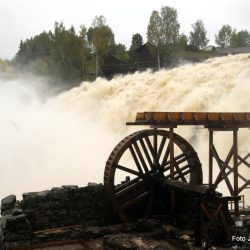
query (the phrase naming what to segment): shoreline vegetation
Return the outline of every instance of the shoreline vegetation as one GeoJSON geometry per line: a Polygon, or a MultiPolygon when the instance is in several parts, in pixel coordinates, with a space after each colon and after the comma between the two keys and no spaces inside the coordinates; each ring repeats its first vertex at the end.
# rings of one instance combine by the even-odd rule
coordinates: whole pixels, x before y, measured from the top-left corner
{"type": "Polygon", "coordinates": [[[206,35],[207,33],[203,21],[199,19],[191,25],[192,29],[189,35],[180,32],[180,25],[178,21],[178,11],[172,7],[164,6],[158,11],[153,9],[147,28],[147,40],[143,41],[142,35],[138,33],[132,35],[130,49],[123,44],[115,42],[115,35],[107,23],[104,16],[96,16],[93,20],[92,24],[88,29],[82,24],[77,32],[72,25],[68,30],[62,22],[55,22],[54,29],[47,32],[45,31],[35,36],[20,42],[18,50],[12,61],[0,59],[0,78],[5,79],[11,79],[21,75],[33,75],[50,79],[50,84],[57,88],[64,89],[68,89],[78,85],[83,81],[93,81],[98,77],[104,77],[110,79],[115,75],[120,74],[132,73],[136,71],[142,71],[149,68],[154,71],[164,68],[172,68],[184,62],[189,62],[193,63],[203,61],[209,58],[222,55],[218,50],[243,47],[250,48],[250,33],[246,30],[237,31],[229,25],[223,25],[215,36],[215,41],[218,47],[210,46],[206,35]]]}

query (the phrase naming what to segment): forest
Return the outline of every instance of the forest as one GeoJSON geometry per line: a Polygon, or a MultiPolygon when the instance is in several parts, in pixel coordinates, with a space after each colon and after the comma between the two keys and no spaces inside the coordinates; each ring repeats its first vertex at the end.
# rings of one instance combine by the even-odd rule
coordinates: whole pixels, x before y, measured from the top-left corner
{"type": "MultiPolygon", "coordinates": [[[[180,32],[180,24],[178,20],[178,14],[177,10],[168,6],[164,6],[159,11],[153,10],[147,26],[147,40],[143,42],[143,36],[139,33],[133,34],[131,38],[131,46],[128,48],[123,44],[115,42],[115,35],[103,16],[96,16],[93,20],[91,27],[87,28],[84,24],[77,30],[72,26],[68,29],[64,26],[63,22],[55,22],[53,30],[43,32],[35,36],[20,42],[18,50],[12,61],[8,61],[0,59],[0,70],[4,76],[11,76],[17,72],[31,72],[38,76],[45,76],[56,80],[66,88],[70,88],[78,84],[84,80],[93,80],[97,77],[102,75],[102,69],[107,61],[106,58],[110,55],[119,62],[129,65],[133,65],[138,59],[135,52],[145,44],[151,54],[157,65],[156,70],[164,67],[168,67],[173,57],[186,58],[206,57],[215,56],[215,47],[208,53],[203,50],[208,46],[209,42],[206,29],[202,20],[198,19],[193,25],[189,35],[180,32]]],[[[246,30],[242,30],[238,31],[227,24],[224,24],[215,36],[215,43],[220,48],[226,48],[245,47],[250,46],[250,33],[246,30]]]]}

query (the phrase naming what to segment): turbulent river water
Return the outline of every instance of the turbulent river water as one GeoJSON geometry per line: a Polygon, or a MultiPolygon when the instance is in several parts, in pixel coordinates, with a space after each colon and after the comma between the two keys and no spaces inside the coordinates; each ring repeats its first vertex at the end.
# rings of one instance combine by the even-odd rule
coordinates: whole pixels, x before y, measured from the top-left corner
{"type": "MultiPolygon", "coordinates": [[[[57,96],[51,97],[44,102],[40,100],[39,93],[24,80],[0,81],[0,167],[1,171],[0,180],[0,198],[13,193],[20,198],[22,193],[30,191],[38,191],[48,189],[52,187],[71,184],[83,186],[90,182],[102,182],[105,163],[114,146],[124,137],[133,131],[140,129],[140,127],[126,127],[125,122],[134,120],[137,111],[193,111],[216,112],[249,112],[250,78],[250,54],[230,56],[213,58],[202,63],[181,65],[175,69],[157,71],[153,73],[149,71],[122,76],[118,76],[109,81],[101,78],[92,83],[84,82],[79,86],[57,96]]],[[[202,163],[204,175],[204,182],[207,183],[208,147],[208,134],[207,130],[192,126],[183,128],[178,128],[176,132],[191,142],[197,152],[202,163]]],[[[215,133],[215,142],[222,157],[226,157],[232,142],[230,132],[215,133]]],[[[250,138],[249,129],[241,129],[239,133],[239,154],[244,156],[249,152],[250,138]]],[[[250,176],[250,171],[242,166],[241,172],[248,180],[250,176]]],[[[228,195],[225,185],[219,185],[219,190],[228,195]]],[[[250,195],[244,192],[247,196],[249,201],[250,195]]]]}

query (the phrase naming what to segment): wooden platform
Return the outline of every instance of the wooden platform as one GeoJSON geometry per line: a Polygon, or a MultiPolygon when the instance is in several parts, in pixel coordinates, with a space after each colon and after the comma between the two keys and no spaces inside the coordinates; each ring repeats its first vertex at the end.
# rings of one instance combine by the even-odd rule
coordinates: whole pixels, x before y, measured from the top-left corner
{"type": "Polygon", "coordinates": [[[153,127],[176,127],[179,125],[201,125],[207,128],[243,128],[245,127],[250,128],[250,112],[141,112],[137,113],[135,122],[127,122],[126,125],[149,125],[153,127]]]}

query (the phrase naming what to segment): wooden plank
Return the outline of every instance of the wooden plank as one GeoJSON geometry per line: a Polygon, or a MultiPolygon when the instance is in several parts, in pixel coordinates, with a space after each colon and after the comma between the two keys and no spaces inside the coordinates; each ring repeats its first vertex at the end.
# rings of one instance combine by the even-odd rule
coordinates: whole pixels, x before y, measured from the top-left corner
{"type": "Polygon", "coordinates": [[[198,185],[191,185],[190,183],[177,181],[170,179],[165,179],[162,178],[160,181],[163,186],[166,185],[180,189],[184,190],[188,190],[196,193],[203,194],[207,193],[210,189],[206,186],[198,185]]]}
{"type": "Polygon", "coordinates": [[[250,112],[141,112],[137,114],[135,122],[127,122],[127,125],[152,125],[159,126],[161,125],[166,127],[170,126],[183,125],[203,125],[206,127],[222,128],[226,129],[227,128],[231,128],[250,127],[250,112]]]}

